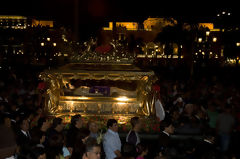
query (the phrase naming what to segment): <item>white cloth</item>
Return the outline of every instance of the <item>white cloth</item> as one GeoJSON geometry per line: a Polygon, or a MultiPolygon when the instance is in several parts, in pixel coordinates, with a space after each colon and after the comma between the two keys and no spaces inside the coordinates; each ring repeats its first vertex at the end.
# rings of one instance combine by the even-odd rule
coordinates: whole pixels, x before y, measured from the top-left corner
{"type": "Polygon", "coordinates": [[[113,152],[117,150],[121,151],[121,141],[119,136],[117,132],[111,131],[113,130],[107,129],[109,130],[105,133],[103,141],[103,147],[106,155],[106,159],[113,159],[117,157],[115,153],[113,152]]]}
{"type": "Polygon", "coordinates": [[[160,119],[160,121],[164,120],[165,116],[165,111],[160,100],[158,99],[155,103],[156,116],[160,119]]]}

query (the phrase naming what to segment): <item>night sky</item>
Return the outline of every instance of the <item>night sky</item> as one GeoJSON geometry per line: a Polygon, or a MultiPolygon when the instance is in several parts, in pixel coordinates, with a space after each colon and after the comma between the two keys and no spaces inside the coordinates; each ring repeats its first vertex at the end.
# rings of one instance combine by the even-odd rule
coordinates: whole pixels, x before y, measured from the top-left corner
{"type": "MultiPolygon", "coordinates": [[[[137,21],[141,22],[145,19],[150,16],[173,16],[182,17],[186,19],[200,19],[200,22],[206,18],[211,19],[212,17],[216,17],[217,13],[223,10],[223,9],[227,9],[233,13],[237,17],[240,12],[240,9],[237,8],[237,1],[233,1],[229,0],[225,2],[220,1],[202,0],[203,1],[195,0],[190,1],[178,0],[179,1],[173,0],[143,0],[145,1],[139,0],[79,0],[79,11],[80,25],[83,29],[96,24],[96,26],[89,29],[96,29],[100,26],[105,24],[109,21],[114,19],[118,21],[124,20],[127,21],[137,21]]],[[[57,22],[64,25],[69,27],[73,27],[74,17],[74,5],[76,0],[9,0],[5,1],[2,0],[0,7],[0,14],[5,15],[19,15],[34,16],[38,17],[42,19],[53,19],[57,22]]]]}

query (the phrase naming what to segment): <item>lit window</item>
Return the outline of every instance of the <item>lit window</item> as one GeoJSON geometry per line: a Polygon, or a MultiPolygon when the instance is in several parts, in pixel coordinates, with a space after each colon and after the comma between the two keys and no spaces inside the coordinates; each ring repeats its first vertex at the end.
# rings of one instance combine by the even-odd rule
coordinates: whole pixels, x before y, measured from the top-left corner
{"type": "Polygon", "coordinates": [[[217,38],[215,36],[213,39],[213,42],[216,42],[217,40],[217,38]]]}
{"type": "Polygon", "coordinates": [[[206,36],[209,36],[210,32],[211,31],[206,31],[206,36]]]}
{"type": "Polygon", "coordinates": [[[198,38],[198,42],[201,43],[202,42],[202,38],[198,38]]]}

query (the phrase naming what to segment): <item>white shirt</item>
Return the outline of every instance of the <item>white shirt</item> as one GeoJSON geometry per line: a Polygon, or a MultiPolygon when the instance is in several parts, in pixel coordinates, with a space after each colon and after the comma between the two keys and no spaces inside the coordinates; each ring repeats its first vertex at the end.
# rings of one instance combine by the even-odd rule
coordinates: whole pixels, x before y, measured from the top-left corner
{"type": "Polygon", "coordinates": [[[162,132],[168,136],[170,136],[169,133],[168,133],[165,131],[162,132]]]}
{"type": "Polygon", "coordinates": [[[108,130],[105,134],[103,140],[103,147],[106,155],[106,159],[113,159],[117,157],[115,153],[113,152],[117,150],[121,151],[121,141],[119,136],[117,132],[111,131],[113,130],[108,129],[108,130]]]}
{"type": "Polygon", "coordinates": [[[21,131],[25,136],[30,138],[30,136],[29,132],[28,132],[21,130],[21,131]]]}

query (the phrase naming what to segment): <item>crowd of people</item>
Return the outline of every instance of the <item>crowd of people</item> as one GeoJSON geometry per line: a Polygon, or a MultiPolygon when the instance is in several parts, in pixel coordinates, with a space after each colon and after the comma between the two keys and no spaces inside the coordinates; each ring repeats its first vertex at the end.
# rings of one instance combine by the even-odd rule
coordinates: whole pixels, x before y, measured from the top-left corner
{"type": "Polygon", "coordinates": [[[102,137],[99,131],[99,124],[93,121],[88,121],[87,127],[84,127],[83,121],[81,115],[72,116],[70,126],[66,127],[61,118],[56,117],[50,120],[48,116],[43,112],[44,104],[41,100],[41,93],[38,88],[38,72],[30,72],[26,71],[22,72],[6,71],[8,72],[1,72],[0,89],[0,158],[16,159],[60,159],[64,158],[73,159],[81,158],[86,159],[98,159],[102,158],[111,159],[117,158],[134,159],[150,159],[183,158],[190,159],[199,158],[203,159],[212,158],[239,158],[238,146],[238,142],[240,134],[240,97],[239,86],[236,81],[228,81],[232,79],[213,75],[183,79],[159,74],[159,80],[156,84],[158,87],[156,96],[162,103],[165,113],[165,117],[160,123],[160,128],[161,132],[157,134],[157,140],[152,141],[142,138],[141,132],[143,120],[138,117],[134,117],[129,121],[133,127],[124,138],[119,136],[118,129],[118,122],[114,119],[109,119],[106,124],[107,130],[102,137]],[[197,141],[189,139],[178,143],[171,137],[178,134],[191,135],[198,135],[202,138],[197,141]],[[183,145],[180,149],[179,145],[183,145]]]}

